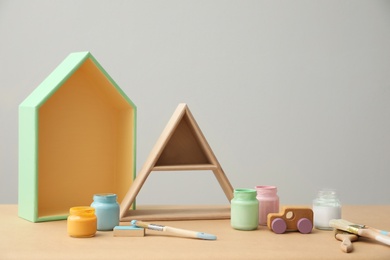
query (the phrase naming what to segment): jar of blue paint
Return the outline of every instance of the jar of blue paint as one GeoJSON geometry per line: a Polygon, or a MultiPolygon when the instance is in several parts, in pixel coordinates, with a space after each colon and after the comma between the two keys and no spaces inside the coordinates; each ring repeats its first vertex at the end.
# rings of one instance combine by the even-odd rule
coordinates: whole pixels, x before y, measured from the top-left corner
{"type": "Polygon", "coordinates": [[[93,197],[93,202],[91,205],[91,207],[95,208],[95,214],[97,218],[97,230],[102,231],[109,231],[114,229],[114,227],[119,225],[119,209],[120,211],[119,205],[117,201],[117,195],[112,193],[103,193],[101,194],[95,194],[93,197]]]}

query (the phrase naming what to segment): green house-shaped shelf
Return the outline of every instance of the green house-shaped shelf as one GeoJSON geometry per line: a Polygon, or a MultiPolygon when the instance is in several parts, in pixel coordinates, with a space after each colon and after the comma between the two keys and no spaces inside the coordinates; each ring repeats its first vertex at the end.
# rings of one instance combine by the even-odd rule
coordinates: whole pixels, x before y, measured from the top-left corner
{"type": "Polygon", "coordinates": [[[132,102],[89,52],[71,53],[19,106],[19,216],[33,222],[67,219],[69,208],[74,206],[91,205],[94,193],[116,193],[120,203],[132,183],[135,176],[136,118],[136,107],[132,102]]]}

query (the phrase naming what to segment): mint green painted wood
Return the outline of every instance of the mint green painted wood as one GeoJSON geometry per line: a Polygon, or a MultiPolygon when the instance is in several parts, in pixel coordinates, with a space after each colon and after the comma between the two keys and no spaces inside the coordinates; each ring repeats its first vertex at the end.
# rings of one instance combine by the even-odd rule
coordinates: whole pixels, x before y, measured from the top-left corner
{"type": "Polygon", "coordinates": [[[109,81],[132,108],[134,121],[133,124],[133,168],[131,174],[133,179],[135,178],[136,164],[136,123],[137,119],[136,106],[89,52],[79,52],[70,54],[19,106],[19,167],[18,216],[32,222],[37,222],[66,219],[68,215],[59,215],[39,217],[38,206],[38,185],[39,181],[38,162],[38,141],[39,109],[66,81],[87,59],[90,59],[109,81]]]}
{"type": "Polygon", "coordinates": [[[36,107],[20,106],[19,109],[19,180],[18,200],[19,204],[18,208],[19,216],[31,221],[36,221],[37,211],[37,144],[37,111],[36,107]]]}

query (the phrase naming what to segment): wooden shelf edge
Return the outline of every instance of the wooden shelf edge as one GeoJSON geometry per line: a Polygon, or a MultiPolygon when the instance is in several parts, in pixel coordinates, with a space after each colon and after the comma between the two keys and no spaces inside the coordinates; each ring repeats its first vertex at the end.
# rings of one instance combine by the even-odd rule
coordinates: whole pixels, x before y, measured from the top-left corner
{"type": "Polygon", "coordinates": [[[192,220],[211,220],[230,219],[230,204],[225,206],[185,206],[181,207],[175,206],[168,206],[160,207],[162,206],[144,208],[138,207],[140,209],[133,210],[129,210],[125,216],[120,219],[121,222],[129,222],[134,219],[145,221],[169,221],[192,220]]]}
{"type": "Polygon", "coordinates": [[[210,164],[201,164],[197,165],[174,165],[158,166],[154,166],[152,169],[152,171],[182,171],[201,170],[216,170],[217,168],[217,166],[210,164]]]}

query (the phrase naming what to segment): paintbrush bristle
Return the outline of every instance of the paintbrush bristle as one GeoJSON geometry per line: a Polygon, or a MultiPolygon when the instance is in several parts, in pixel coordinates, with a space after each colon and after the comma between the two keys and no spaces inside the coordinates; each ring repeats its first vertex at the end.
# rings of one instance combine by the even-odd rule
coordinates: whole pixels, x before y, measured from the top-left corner
{"type": "Polygon", "coordinates": [[[131,224],[135,226],[144,228],[148,228],[148,223],[143,222],[141,221],[133,220],[132,219],[131,224]]]}
{"type": "Polygon", "coordinates": [[[337,229],[345,231],[352,233],[357,234],[357,232],[358,228],[351,226],[356,224],[349,221],[342,219],[333,219],[329,221],[329,226],[330,226],[337,229]]]}
{"type": "Polygon", "coordinates": [[[339,229],[344,230],[350,226],[350,225],[354,225],[355,224],[351,222],[343,219],[332,219],[331,221],[330,219],[329,226],[339,229]]]}

